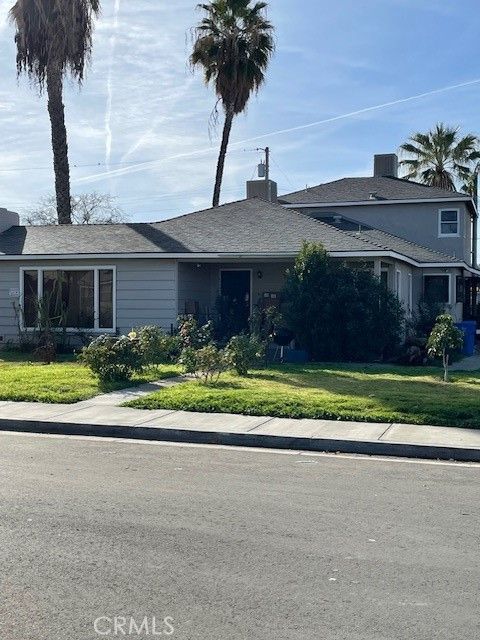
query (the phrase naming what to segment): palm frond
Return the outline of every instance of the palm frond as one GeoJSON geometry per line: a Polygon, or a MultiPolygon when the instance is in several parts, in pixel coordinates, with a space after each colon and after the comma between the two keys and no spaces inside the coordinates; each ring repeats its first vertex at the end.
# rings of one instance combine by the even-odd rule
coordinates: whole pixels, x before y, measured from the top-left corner
{"type": "Polygon", "coordinates": [[[197,6],[206,14],[195,29],[196,35],[190,60],[192,68],[199,67],[203,69],[204,79],[207,84],[213,83],[217,96],[221,100],[225,111],[232,110],[234,114],[241,113],[245,109],[251,94],[257,92],[265,81],[265,74],[275,46],[273,25],[268,21],[265,15],[267,3],[262,1],[252,4],[252,0],[213,0],[208,4],[203,3],[197,6]]]}
{"type": "Polygon", "coordinates": [[[419,180],[425,184],[442,188],[451,191],[455,191],[457,182],[465,182],[474,164],[478,163],[480,154],[479,139],[471,133],[459,139],[459,128],[448,126],[443,123],[437,123],[433,129],[425,133],[418,132],[412,135],[408,141],[401,145],[400,149],[404,157],[399,164],[407,170],[406,178],[419,180]]]}
{"type": "Polygon", "coordinates": [[[17,0],[10,12],[10,18],[16,29],[15,40],[17,48],[17,72],[20,74],[24,72],[43,89],[49,68],[54,68],[63,75],[68,73],[81,84],[84,78],[85,69],[90,59],[92,46],[93,18],[100,13],[100,0],[17,0]]]}

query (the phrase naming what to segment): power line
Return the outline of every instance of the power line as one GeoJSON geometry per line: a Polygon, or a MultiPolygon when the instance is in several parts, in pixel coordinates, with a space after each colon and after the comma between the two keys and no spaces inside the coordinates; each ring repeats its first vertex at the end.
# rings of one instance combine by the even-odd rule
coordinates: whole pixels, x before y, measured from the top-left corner
{"type": "MultiPolygon", "coordinates": [[[[41,170],[53,170],[53,164],[48,166],[44,166],[16,167],[5,169],[4,168],[0,169],[0,172],[15,172],[41,170]]],[[[97,162],[99,163],[83,164],[72,164],[70,168],[82,168],[103,167],[108,166],[103,162],[97,162]]],[[[139,161],[125,162],[109,163],[109,166],[131,166],[139,164],[143,164],[145,162],[153,162],[153,160],[148,160],[146,161],[139,161]]]]}

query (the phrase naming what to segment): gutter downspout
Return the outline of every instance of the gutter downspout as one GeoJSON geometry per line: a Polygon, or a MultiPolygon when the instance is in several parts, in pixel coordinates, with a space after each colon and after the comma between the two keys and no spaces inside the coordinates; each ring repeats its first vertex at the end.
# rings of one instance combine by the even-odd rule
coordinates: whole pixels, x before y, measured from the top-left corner
{"type": "Polygon", "coordinates": [[[478,194],[479,196],[478,183],[478,169],[475,174],[474,190],[473,197],[474,202],[476,210],[473,220],[472,229],[472,265],[475,269],[477,267],[478,251],[478,207],[479,201],[478,194]]]}

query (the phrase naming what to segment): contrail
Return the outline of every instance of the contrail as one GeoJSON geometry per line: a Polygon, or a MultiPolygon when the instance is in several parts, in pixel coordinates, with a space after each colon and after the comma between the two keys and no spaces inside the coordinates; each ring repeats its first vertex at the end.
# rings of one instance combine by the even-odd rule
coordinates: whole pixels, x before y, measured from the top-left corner
{"type": "Polygon", "coordinates": [[[365,108],[344,114],[318,121],[281,130],[278,130],[270,134],[264,134],[242,141],[241,144],[265,138],[271,135],[279,135],[294,132],[356,116],[412,101],[464,87],[474,85],[480,83],[480,78],[474,80],[449,86],[408,97],[365,108]]]}
{"type": "MultiPolygon", "coordinates": [[[[353,111],[321,120],[289,128],[274,131],[231,143],[230,147],[242,145],[262,139],[273,137],[307,129],[376,111],[417,100],[423,98],[470,86],[475,85],[480,83],[480,78],[469,81],[452,85],[418,94],[353,111]]],[[[108,177],[122,176],[127,174],[140,172],[172,160],[188,157],[192,157],[212,153],[216,153],[216,149],[209,147],[204,149],[174,155],[160,159],[139,164],[134,166],[126,167],[111,171],[107,171],[78,179],[73,181],[76,183],[82,183],[95,182],[108,177]]]]}
{"type": "Polygon", "coordinates": [[[0,0],[0,34],[8,25],[8,14],[10,9],[13,5],[13,2],[10,0],[0,0]]]}
{"type": "Polygon", "coordinates": [[[115,0],[114,9],[114,13],[113,32],[110,38],[110,50],[109,65],[107,81],[107,98],[105,116],[105,143],[106,147],[105,152],[105,162],[108,172],[111,158],[112,144],[112,133],[111,122],[112,114],[113,92],[113,68],[117,34],[119,13],[121,0],[115,0]]]}

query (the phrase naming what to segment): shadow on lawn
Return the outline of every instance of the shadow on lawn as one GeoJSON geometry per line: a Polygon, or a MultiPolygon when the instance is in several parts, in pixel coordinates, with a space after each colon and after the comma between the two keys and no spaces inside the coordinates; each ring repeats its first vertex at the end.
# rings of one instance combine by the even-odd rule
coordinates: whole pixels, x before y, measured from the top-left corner
{"type": "MultiPolygon", "coordinates": [[[[375,377],[368,375],[383,373],[377,369],[361,371],[358,367],[350,371],[306,367],[305,374],[298,370],[277,368],[273,371],[256,372],[255,379],[279,384],[278,394],[288,386],[305,394],[305,403],[322,406],[321,394],[315,395],[308,394],[308,390],[317,390],[339,398],[338,412],[351,410],[359,419],[369,420],[368,413],[372,411],[388,416],[395,415],[395,421],[417,422],[453,426],[480,428],[480,395],[477,388],[480,380],[467,376],[454,374],[451,379],[465,384],[442,384],[438,369],[427,368],[423,369],[416,368],[410,373],[401,369],[396,377],[375,377]],[[433,373],[438,380],[419,379],[433,373]],[[354,374],[365,375],[361,379],[354,374]],[[466,389],[465,383],[472,387],[466,389]],[[361,418],[362,409],[365,415],[361,418]]],[[[390,367],[385,373],[395,376],[398,372],[390,367]]],[[[324,399],[325,406],[329,405],[328,397],[324,399]]]]}

